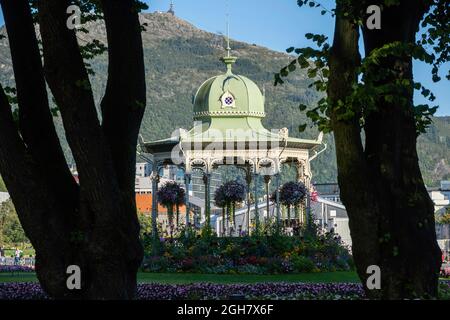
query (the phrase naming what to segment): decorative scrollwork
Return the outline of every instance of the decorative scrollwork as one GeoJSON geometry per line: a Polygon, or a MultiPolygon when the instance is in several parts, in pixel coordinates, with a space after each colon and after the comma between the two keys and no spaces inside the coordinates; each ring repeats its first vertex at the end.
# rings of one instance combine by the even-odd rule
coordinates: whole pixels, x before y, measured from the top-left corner
{"type": "Polygon", "coordinates": [[[270,176],[276,174],[277,170],[277,166],[275,161],[273,159],[267,158],[262,158],[264,159],[260,159],[258,163],[258,168],[259,174],[266,176],[270,176]]]}
{"type": "Polygon", "coordinates": [[[207,162],[203,159],[195,158],[197,159],[194,159],[189,162],[189,166],[191,170],[199,170],[205,172],[209,171],[208,170],[208,166],[207,162]]]}
{"type": "Polygon", "coordinates": [[[226,164],[225,163],[223,158],[215,158],[217,159],[212,159],[210,162],[210,168],[215,169],[222,165],[226,164]]]}

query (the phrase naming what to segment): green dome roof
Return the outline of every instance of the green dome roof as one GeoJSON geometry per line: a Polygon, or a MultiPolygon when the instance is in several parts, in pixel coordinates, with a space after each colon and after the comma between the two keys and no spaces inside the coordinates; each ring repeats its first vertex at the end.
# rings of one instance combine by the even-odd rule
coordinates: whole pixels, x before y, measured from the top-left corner
{"type": "Polygon", "coordinates": [[[243,76],[233,74],[231,70],[231,66],[237,59],[233,57],[225,57],[223,60],[227,66],[227,73],[209,79],[203,83],[196,93],[194,100],[194,120],[202,120],[206,118],[240,117],[265,118],[264,105],[264,98],[258,86],[251,80],[243,76]]]}

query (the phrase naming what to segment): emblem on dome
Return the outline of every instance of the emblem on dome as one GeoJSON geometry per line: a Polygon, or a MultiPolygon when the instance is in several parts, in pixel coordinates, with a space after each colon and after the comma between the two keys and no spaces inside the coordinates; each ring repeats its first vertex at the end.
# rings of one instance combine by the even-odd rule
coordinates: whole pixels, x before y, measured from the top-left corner
{"type": "Polygon", "coordinates": [[[222,103],[222,108],[234,108],[235,106],[235,97],[228,91],[226,91],[222,96],[220,99],[222,103]]]}

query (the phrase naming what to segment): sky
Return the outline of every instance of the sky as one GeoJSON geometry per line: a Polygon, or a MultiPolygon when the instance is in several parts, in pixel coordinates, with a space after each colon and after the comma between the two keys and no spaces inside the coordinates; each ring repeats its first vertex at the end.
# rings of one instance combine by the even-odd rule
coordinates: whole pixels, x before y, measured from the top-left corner
{"type": "MultiPolygon", "coordinates": [[[[204,30],[216,33],[220,32],[226,33],[227,14],[229,14],[230,28],[230,37],[237,40],[259,45],[278,51],[284,51],[291,46],[300,47],[312,45],[309,41],[305,39],[304,34],[309,32],[328,35],[331,43],[334,26],[333,20],[329,15],[321,16],[320,9],[302,8],[297,7],[297,0],[174,0],[175,10],[177,16],[204,30]]],[[[432,105],[440,105],[437,114],[450,116],[450,82],[446,80],[444,76],[442,81],[436,84],[431,81],[431,67],[417,61],[414,66],[415,81],[419,81],[436,95],[437,99],[432,105]]],[[[171,0],[148,0],[149,11],[167,11],[171,0]]],[[[416,105],[428,102],[417,93],[415,101],[416,105]]],[[[332,8],[334,0],[323,0],[323,4],[332,8]]],[[[3,18],[0,10],[0,25],[3,25],[3,18]]]]}

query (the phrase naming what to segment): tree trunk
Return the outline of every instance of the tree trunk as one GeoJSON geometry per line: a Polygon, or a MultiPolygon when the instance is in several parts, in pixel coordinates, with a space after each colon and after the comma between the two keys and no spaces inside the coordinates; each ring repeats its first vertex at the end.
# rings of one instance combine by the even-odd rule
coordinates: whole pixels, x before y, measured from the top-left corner
{"type": "Polygon", "coordinates": [[[179,223],[179,206],[177,203],[176,208],[176,226],[178,229],[179,223]]]}
{"type": "MultiPolygon", "coordinates": [[[[341,111],[338,107],[339,101],[343,101],[352,91],[352,86],[357,82],[357,74],[356,69],[360,62],[358,43],[359,37],[358,27],[337,14],[336,18],[334,38],[329,60],[330,74],[328,89],[328,97],[330,105],[329,114],[335,139],[338,171],[338,180],[341,192],[341,198],[347,210],[352,240],[352,251],[357,271],[364,286],[368,277],[366,273],[367,267],[371,265],[377,265],[379,261],[378,225],[377,220],[379,210],[376,196],[371,184],[366,183],[372,180],[364,158],[363,149],[360,137],[358,118],[345,120],[339,117],[341,111]]],[[[366,291],[372,297],[376,297],[376,292],[366,291]]],[[[341,10],[341,4],[337,1],[337,11],[341,10]]]]}
{"type": "MultiPolygon", "coordinates": [[[[436,239],[434,215],[434,207],[423,182],[416,149],[417,139],[413,99],[413,89],[405,88],[401,95],[407,101],[403,104],[397,100],[393,103],[388,103],[382,96],[377,102],[377,109],[370,113],[366,120],[366,155],[370,169],[375,175],[375,184],[382,208],[379,220],[383,233],[379,236],[391,235],[382,242],[380,250],[384,296],[389,298],[418,297],[433,297],[437,295],[438,276],[441,262],[441,254],[436,239]]],[[[415,36],[426,9],[425,1],[400,1],[400,6],[387,7],[383,12],[382,30],[363,30],[365,50],[367,54],[390,43],[399,42],[413,45],[416,41],[415,36]]],[[[412,58],[406,54],[400,57],[389,57],[379,62],[382,67],[394,71],[392,76],[381,79],[377,85],[406,80],[413,84],[412,58]]]]}
{"type": "Polygon", "coordinates": [[[109,42],[109,64],[107,92],[102,105],[104,126],[100,125],[88,77],[74,31],[66,27],[68,0],[38,1],[38,14],[43,46],[46,79],[61,113],[66,135],[79,170],[80,186],[76,184],[68,169],[57,138],[49,109],[40,56],[28,1],[23,0],[11,1],[1,0],[10,41],[19,102],[19,128],[15,125],[7,99],[0,85],[0,170],[16,208],[22,225],[36,251],[36,273],[43,288],[51,297],[63,299],[133,299],[136,294],[136,274],[142,258],[142,247],[139,240],[139,227],[134,197],[135,149],[140,123],[145,105],[145,83],[140,24],[133,0],[102,1],[109,42]],[[71,290],[66,287],[67,267],[77,265],[81,270],[81,290],[71,290]],[[113,123],[117,132],[113,132],[109,123],[113,123]],[[126,40],[125,49],[119,44],[126,40]]]}
{"type": "MultiPolygon", "coordinates": [[[[329,114],[335,137],[338,169],[338,179],[341,191],[341,197],[349,216],[349,224],[353,243],[352,250],[358,274],[361,279],[369,297],[376,298],[393,299],[436,296],[440,256],[435,234],[433,208],[421,178],[416,150],[416,130],[412,109],[412,91],[405,92],[403,96],[409,101],[408,106],[382,103],[383,96],[377,103],[377,110],[369,114],[365,119],[366,149],[362,145],[359,120],[362,115],[361,106],[353,106],[354,117],[350,119],[340,116],[351,106],[339,107],[340,102],[345,102],[357,80],[357,68],[360,62],[358,45],[359,33],[357,26],[342,16],[342,2],[338,1],[334,40],[330,58],[330,74],[328,90],[328,96],[330,104],[329,114]],[[367,266],[376,265],[381,268],[381,290],[369,290],[366,286],[367,276],[367,266]]],[[[365,48],[368,55],[374,49],[394,41],[413,42],[420,18],[419,1],[401,1],[401,6],[384,8],[382,31],[364,31],[365,48]]],[[[399,70],[398,76],[387,80],[388,84],[399,78],[412,80],[411,58],[401,61],[390,59],[382,62],[382,66],[391,70],[399,70]]],[[[375,68],[373,72],[381,72],[375,68]]]]}
{"type": "Polygon", "coordinates": [[[36,163],[55,193],[66,199],[66,208],[72,209],[76,206],[79,190],[74,178],[70,172],[57,136],[49,106],[46,86],[39,49],[29,5],[27,0],[20,0],[14,1],[0,0],[6,25],[13,66],[18,102],[20,110],[19,115],[19,129],[23,140],[36,163]]]}
{"type": "Polygon", "coordinates": [[[169,229],[169,233],[171,240],[173,237],[173,226],[174,228],[173,219],[173,206],[169,206],[167,207],[168,215],[169,229]]]}
{"type": "Polygon", "coordinates": [[[233,225],[233,229],[235,229],[236,225],[236,219],[235,215],[236,209],[236,204],[234,201],[232,204],[232,213],[233,225]]]}
{"type": "Polygon", "coordinates": [[[223,207],[222,210],[222,236],[225,236],[226,228],[225,230],[226,214],[225,207],[223,207]]]}

